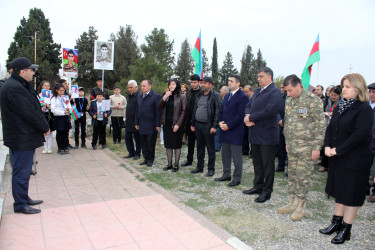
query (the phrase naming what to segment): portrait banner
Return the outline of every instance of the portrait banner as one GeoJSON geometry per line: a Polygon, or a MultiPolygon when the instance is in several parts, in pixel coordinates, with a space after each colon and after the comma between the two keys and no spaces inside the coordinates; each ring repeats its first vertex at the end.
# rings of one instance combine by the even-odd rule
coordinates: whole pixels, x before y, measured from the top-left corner
{"type": "Polygon", "coordinates": [[[113,70],[114,56],[114,42],[100,41],[96,40],[95,42],[94,55],[94,69],[101,70],[113,70]]]}
{"type": "Polygon", "coordinates": [[[77,78],[78,76],[78,51],[77,49],[63,48],[63,76],[65,76],[71,78],[77,78]]]}

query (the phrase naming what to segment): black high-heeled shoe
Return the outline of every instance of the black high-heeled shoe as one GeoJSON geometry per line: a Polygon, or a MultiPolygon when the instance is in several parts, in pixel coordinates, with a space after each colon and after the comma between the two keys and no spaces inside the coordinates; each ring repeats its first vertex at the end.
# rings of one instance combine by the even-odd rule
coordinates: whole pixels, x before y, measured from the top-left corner
{"type": "Polygon", "coordinates": [[[174,168],[172,167],[174,166],[168,165],[162,169],[164,170],[162,171],[167,171],[174,168]]]}
{"type": "Polygon", "coordinates": [[[341,228],[339,232],[331,241],[331,243],[336,244],[343,244],[346,240],[350,240],[352,224],[348,224],[343,221],[341,228]]]}
{"type": "Polygon", "coordinates": [[[320,229],[319,231],[321,234],[330,235],[335,232],[339,232],[340,231],[343,219],[343,216],[338,216],[334,215],[331,221],[331,224],[327,227],[323,229],[320,229]]]}
{"type": "Polygon", "coordinates": [[[172,172],[178,172],[179,170],[179,165],[175,165],[173,169],[172,168],[172,172]]]}

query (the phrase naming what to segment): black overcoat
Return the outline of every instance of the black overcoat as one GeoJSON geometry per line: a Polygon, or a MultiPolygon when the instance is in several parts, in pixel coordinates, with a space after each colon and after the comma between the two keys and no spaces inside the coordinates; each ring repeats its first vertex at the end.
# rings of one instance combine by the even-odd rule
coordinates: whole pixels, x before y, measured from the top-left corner
{"type": "Polygon", "coordinates": [[[339,107],[334,108],[332,119],[326,131],[324,147],[336,148],[337,156],[329,158],[329,167],[326,188],[326,193],[330,196],[334,197],[337,203],[343,204],[347,206],[362,206],[365,199],[371,163],[371,155],[370,144],[372,136],[373,112],[371,108],[367,102],[362,102],[356,101],[349,109],[340,114],[338,111],[339,107]]]}

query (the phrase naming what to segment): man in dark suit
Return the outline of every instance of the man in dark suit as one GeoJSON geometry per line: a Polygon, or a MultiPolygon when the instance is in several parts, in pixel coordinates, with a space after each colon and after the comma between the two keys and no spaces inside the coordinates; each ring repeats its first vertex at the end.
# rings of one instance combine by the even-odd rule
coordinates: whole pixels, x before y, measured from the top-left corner
{"type": "Polygon", "coordinates": [[[140,159],[140,153],[141,149],[140,144],[140,136],[138,131],[135,127],[135,119],[138,96],[139,92],[137,82],[134,80],[130,80],[127,87],[129,94],[126,99],[127,99],[126,115],[125,136],[125,141],[128,152],[128,155],[124,158],[130,158],[134,157],[134,161],[140,159]],[[133,140],[134,138],[135,144],[135,148],[133,140]]]}
{"type": "Polygon", "coordinates": [[[222,100],[220,95],[213,88],[213,81],[211,77],[203,77],[201,87],[202,91],[197,95],[195,103],[194,110],[192,114],[191,126],[191,130],[196,132],[197,144],[197,157],[198,161],[197,166],[191,173],[195,174],[203,172],[204,164],[205,152],[205,148],[207,148],[208,156],[208,171],[206,175],[208,177],[212,177],[215,172],[215,146],[214,139],[219,120],[219,114],[221,110],[221,104],[222,100]]]}
{"type": "Polygon", "coordinates": [[[11,64],[13,71],[11,77],[7,79],[0,92],[0,103],[2,116],[3,136],[5,146],[9,147],[11,155],[13,156],[12,173],[12,193],[14,200],[13,207],[15,213],[32,214],[39,213],[42,211],[31,206],[41,204],[43,200],[33,200],[28,196],[30,175],[32,168],[35,149],[43,145],[43,134],[48,135],[50,131],[48,123],[44,116],[40,106],[36,92],[33,87],[33,78],[38,65],[31,64],[30,60],[24,57],[18,57],[11,64]]]}
{"type": "Polygon", "coordinates": [[[248,105],[246,106],[244,122],[249,128],[249,141],[251,145],[253,153],[254,177],[254,185],[251,189],[242,191],[245,194],[260,194],[254,201],[258,203],[262,203],[270,199],[273,187],[275,168],[275,162],[274,164],[276,146],[279,141],[279,132],[277,116],[282,100],[281,92],[280,91],[273,82],[273,71],[267,67],[259,69],[257,79],[260,86],[254,93],[248,105]]]}
{"type": "Polygon", "coordinates": [[[141,84],[141,88],[142,94],[138,95],[137,106],[135,121],[135,128],[139,131],[140,135],[140,139],[141,147],[144,158],[144,160],[141,165],[147,164],[148,167],[152,167],[154,161],[155,155],[155,149],[158,131],[160,131],[160,125],[161,111],[158,107],[158,104],[162,96],[152,90],[152,82],[149,80],[143,80],[141,84]]]}
{"type": "Polygon", "coordinates": [[[233,181],[228,184],[228,186],[235,186],[241,184],[242,172],[242,143],[244,128],[243,119],[246,106],[248,103],[248,98],[240,88],[240,82],[241,80],[239,75],[230,75],[228,83],[228,88],[230,93],[226,94],[223,101],[222,108],[220,113],[219,124],[221,130],[220,141],[221,139],[222,151],[223,176],[219,178],[215,178],[215,181],[231,181],[231,162],[233,157],[235,169],[233,175],[233,181]]]}

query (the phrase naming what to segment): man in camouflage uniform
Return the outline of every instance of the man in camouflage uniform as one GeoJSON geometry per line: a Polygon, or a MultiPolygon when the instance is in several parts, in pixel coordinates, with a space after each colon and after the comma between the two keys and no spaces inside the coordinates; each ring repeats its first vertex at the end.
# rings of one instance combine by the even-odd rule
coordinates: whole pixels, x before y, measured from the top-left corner
{"type": "Polygon", "coordinates": [[[323,144],[325,129],[323,106],[323,102],[315,95],[309,92],[302,86],[301,81],[296,75],[290,75],[284,79],[284,87],[288,95],[285,106],[285,123],[284,132],[286,144],[286,148],[288,153],[288,163],[289,191],[291,195],[291,201],[287,206],[277,209],[277,212],[284,214],[291,214],[291,220],[300,220],[305,216],[304,208],[308,191],[308,185],[310,181],[310,177],[313,171],[314,161],[319,158],[321,148],[323,144]]]}
{"type": "Polygon", "coordinates": [[[63,65],[63,71],[66,72],[77,72],[77,67],[73,64],[74,58],[74,54],[73,50],[69,50],[68,55],[68,63],[67,63],[63,65]]]}

